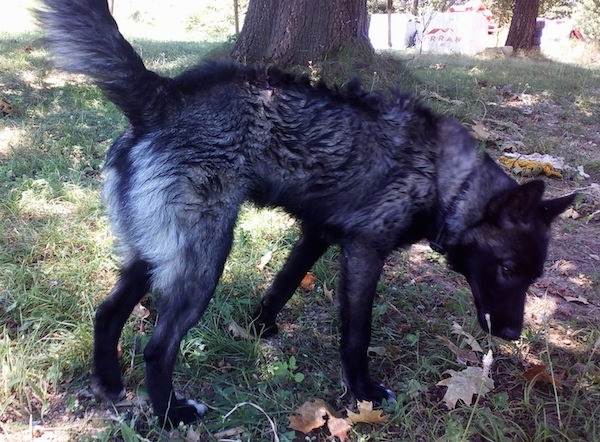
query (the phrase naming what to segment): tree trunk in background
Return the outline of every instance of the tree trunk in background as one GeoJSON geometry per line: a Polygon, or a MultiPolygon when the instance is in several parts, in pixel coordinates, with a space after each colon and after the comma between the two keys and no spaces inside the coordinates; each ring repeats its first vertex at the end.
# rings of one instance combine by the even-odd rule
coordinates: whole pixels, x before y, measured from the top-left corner
{"type": "Polygon", "coordinates": [[[368,18],[366,0],[250,0],[245,22],[232,51],[232,57],[246,63],[265,62],[275,62],[283,64],[306,64],[310,61],[318,61],[326,54],[340,48],[345,44],[352,42],[371,49],[368,33],[368,18]]]}
{"type": "Polygon", "coordinates": [[[510,26],[509,31],[505,45],[513,47],[515,54],[517,50],[531,50],[534,46],[534,39],[536,31],[536,20],[540,4],[540,0],[516,0],[513,10],[513,15],[510,26]]]}

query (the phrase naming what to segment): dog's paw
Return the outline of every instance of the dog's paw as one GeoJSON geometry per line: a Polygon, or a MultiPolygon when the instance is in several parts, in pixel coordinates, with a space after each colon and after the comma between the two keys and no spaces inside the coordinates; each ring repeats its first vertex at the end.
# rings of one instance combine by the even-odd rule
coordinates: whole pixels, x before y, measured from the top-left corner
{"type": "Polygon", "coordinates": [[[125,398],[126,393],[124,388],[120,382],[113,385],[107,385],[101,381],[98,377],[94,376],[91,379],[91,383],[90,388],[96,399],[102,402],[115,403],[120,401],[125,398]]]}
{"type": "Polygon", "coordinates": [[[375,382],[371,381],[367,388],[360,389],[360,391],[353,392],[357,400],[373,402],[373,403],[380,404],[384,402],[390,403],[395,402],[396,397],[393,391],[388,388],[382,384],[375,382]]]}
{"type": "Polygon", "coordinates": [[[395,402],[396,398],[395,393],[390,389],[381,384],[376,383],[376,387],[378,391],[377,397],[380,398],[375,402],[381,403],[385,401],[389,403],[395,402]]]}
{"type": "Polygon", "coordinates": [[[259,322],[253,322],[253,332],[256,337],[263,338],[268,338],[276,335],[279,331],[278,327],[276,323],[267,324],[259,322]]]}
{"type": "Polygon", "coordinates": [[[170,407],[167,413],[166,426],[175,427],[181,423],[185,424],[189,424],[196,421],[207,413],[209,407],[192,399],[177,399],[170,407]]]}
{"type": "Polygon", "coordinates": [[[259,307],[254,313],[252,317],[251,328],[254,336],[261,338],[268,338],[278,334],[279,330],[277,325],[275,321],[270,319],[265,320],[261,315],[261,308],[259,307]]]}

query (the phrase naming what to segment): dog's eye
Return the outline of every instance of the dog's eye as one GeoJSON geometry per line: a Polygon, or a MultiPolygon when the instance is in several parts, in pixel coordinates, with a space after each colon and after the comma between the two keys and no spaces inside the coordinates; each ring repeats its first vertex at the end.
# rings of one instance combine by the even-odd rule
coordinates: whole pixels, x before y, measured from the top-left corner
{"type": "Polygon", "coordinates": [[[515,272],[513,267],[506,265],[500,265],[500,273],[501,273],[503,277],[508,278],[513,276],[515,272]]]}

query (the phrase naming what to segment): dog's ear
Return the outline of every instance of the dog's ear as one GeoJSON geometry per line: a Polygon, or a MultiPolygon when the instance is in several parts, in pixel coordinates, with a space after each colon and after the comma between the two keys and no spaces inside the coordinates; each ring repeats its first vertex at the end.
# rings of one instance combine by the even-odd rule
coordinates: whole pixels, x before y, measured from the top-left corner
{"type": "Polygon", "coordinates": [[[494,222],[502,224],[507,227],[528,224],[534,216],[542,220],[546,225],[550,226],[551,222],[570,205],[572,204],[576,196],[576,193],[566,196],[549,200],[542,200],[544,189],[544,182],[540,180],[533,180],[501,193],[493,198],[488,204],[486,211],[487,218],[494,222]]]}
{"type": "Polygon", "coordinates": [[[561,213],[566,210],[568,206],[572,204],[577,195],[578,194],[574,193],[569,195],[562,197],[554,199],[541,201],[538,208],[540,216],[547,225],[550,225],[553,220],[561,213]]]}
{"type": "Polygon", "coordinates": [[[503,192],[493,198],[488,204],[486,208],[486,216],[493,222],[501,224],[507,227],[510,227],[529,223],[532,217],[536,212],[540,206],[542,197],[544,190],[544,182],[540,180],[533,180],[503,192]]]}

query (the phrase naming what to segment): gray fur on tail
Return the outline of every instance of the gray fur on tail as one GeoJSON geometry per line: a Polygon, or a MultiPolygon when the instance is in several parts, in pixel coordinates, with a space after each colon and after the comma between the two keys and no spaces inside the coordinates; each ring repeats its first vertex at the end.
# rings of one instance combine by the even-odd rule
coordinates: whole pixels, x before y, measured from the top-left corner
{"type": "Polygon", "coordinates": [[[107,0],[44,0],[45,8],[37,11],[37,17],[45,33],[45,40],[57,67],[68,72],[88,75],[123,112],[134,126],[147,126],[153,124],[157,109],[164,107],[168,96],[168,80],[146,69],[142,59],[120,33],[117,25],[109,11],[107,0]]]}

